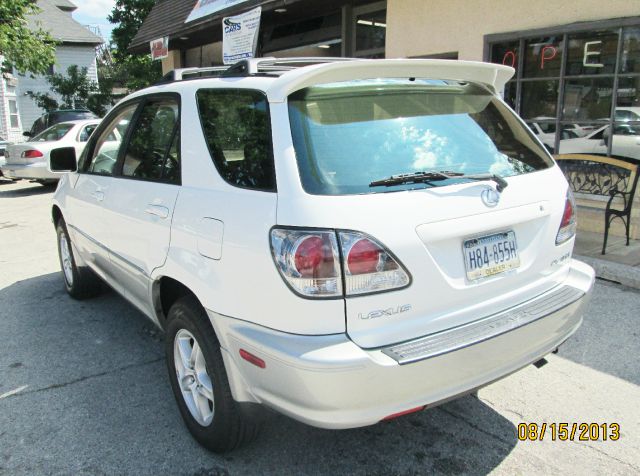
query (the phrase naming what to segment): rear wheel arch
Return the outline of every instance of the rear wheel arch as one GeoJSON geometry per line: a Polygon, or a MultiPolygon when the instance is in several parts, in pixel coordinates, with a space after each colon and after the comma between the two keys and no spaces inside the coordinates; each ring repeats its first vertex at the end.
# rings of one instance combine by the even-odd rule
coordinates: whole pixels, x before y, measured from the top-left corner
{"type": "Polygon", "coordinates": [[[59,220],[63,218],[62,212],[60,208],[56,205],[52,205],[52,220],[55,227],[57,227],[59,220]]]}
{"type": "Polygon", "coordinates": [[[169,311],[172,305],[184,296],[193,296],[200,305],[204,308],[195,293],[187,286],[181,282],[169,276],[161,276],[153,282],[152,295],[154,310],[156,314],[158,321],[163,328],[166,328],[166,322],[169,311]]]}

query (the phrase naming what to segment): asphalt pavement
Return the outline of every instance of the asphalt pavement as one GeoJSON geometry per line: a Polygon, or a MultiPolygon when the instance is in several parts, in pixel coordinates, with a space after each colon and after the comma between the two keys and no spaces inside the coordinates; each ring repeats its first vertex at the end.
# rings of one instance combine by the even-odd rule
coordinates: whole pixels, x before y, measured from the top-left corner
{"type": "Polygon", "coordinates": [[[168,383],[161,332],[133,307],[112,291],[83,302],[71,300],[65,293],[57,259],[54,230],[49,217],[52,189],[24,182],[14,184],[0,180],[0,474],[186,474],[190,475],[281,474],[636,474],[640,473],[640,387],[639,290],[599,280],[582,328],[540,369],[530,366],[470,396],[403,418],[361,429],[336,431],[315,429],[274,413],[256,443],[225,456],[214,455],[199,447],[184,427],[168,383]],[[518,441],[517,424],[522,423],[619,423],[622,436],[616,441],[552,441],[548,435],[543,441],[518,441]]]}

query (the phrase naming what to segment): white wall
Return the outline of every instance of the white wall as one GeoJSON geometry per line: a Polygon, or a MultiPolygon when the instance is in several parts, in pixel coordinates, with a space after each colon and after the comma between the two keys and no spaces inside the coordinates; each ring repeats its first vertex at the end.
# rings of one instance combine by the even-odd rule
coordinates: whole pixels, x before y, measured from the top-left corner
{"type": "MultiPolygon", "coordinates": [[[[29,96],[26,95],[26,91],[43,92],[48,92],[51,96],[56,97],[56,95],[50,91],[49,85],[44,76],[37,76],[32,78],[28,75],[23,76],[18,76],[19,80],[16,92],[22,127],[23,130],[29,130],[34,121],[44,113],[29,96]]],[[[76,65],[88,68],[88,75],[90,79],[97,82],[97,72],[95,48],[92,46],[79,46],[61,45],[56,48],[56,58],[55,73],[65,74],[68,67],[72,65],[76,65]]]]}
{"type": "Polygon", "coordinates": [[[461,60],[483,60],[484,35],[562,25],[582,21],[589,21],[623,17],[636,16],[640,14],[640,0],[449,0],[445,1],[433,0],[387,0],[387,17],[386,58],[392,58],[436,54],[448,52],[458,52],[461,60]]]}

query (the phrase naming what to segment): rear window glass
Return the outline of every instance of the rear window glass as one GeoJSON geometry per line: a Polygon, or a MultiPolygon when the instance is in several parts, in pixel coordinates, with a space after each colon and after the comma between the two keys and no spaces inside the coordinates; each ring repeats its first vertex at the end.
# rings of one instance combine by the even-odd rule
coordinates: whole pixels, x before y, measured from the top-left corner
{"type": "Polygon", "coordinates": [[[529,132],[503,103],[479,85],[453,81],[391,79],[387,80],[368,80],[333,83],[312,87],[296,92],[289,97],[289,111],[293,141],[302,184],[307,193],[323,195],[374,193],[445,185],[465,180],[460,178],[428,183],[369,186],[373,182],[395,175],[439,171],[463,173],[467,175],[492,173],[505,177],[531,172],[552,166],[553,162],[529,132]]]}
{"type": "Polygon", "coordinates": [[[92,119],[97,118],[97,116],[89,111],[63,111],[61,112],[56,112],[50,113],[50,123],[56,123],[58,122],[75,120],[92,119]]]}
{"type": "Polygon", "coordinates": [[[29,141],[36,142],[57,141],[61,139],[73,128],[73,124],[65,123],[61,123],[53,126],[47,129],[34,137],[29,141]]]}
{"type": "Polygon", "coordinates": [[[268,103],[263,93],[257,91],[237,89],[202,89],[197,92],[197,103],[204,135],[212,158],[220,174],[228,183],[239,187],[265,191],[275,191],[275,175],[271,145],[268,103]]]}

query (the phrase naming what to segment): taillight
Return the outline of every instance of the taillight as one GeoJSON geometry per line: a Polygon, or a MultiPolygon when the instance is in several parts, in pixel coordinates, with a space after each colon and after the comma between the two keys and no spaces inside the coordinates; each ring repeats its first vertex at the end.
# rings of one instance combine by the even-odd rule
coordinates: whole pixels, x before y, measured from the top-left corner
{"type": "Polygon", "coordinates": [[[24,158],[36,158],[43,157],[43,153],[38,150],[32,149],[21,152],[21,157],[24,158]]]}
{"type": "Polygon", "coordinates": [[[409,284],[409,275],[395,258],[379,243],[372,238],[357,232],[340,231],[339,235],[343,258],[346,262],[344,267],[345,285],[346,296],[356,295],[389,290],[403,287],[409,284]]]}
{"type": "Polygon", "coordinates": [[[271,244],[273,256],[279,271],[285,280],[295,292],[307,297],[327,298],[349,296],[390,290],[406,286],[410,281],[409,275],[399,262],[379,243],[372,238],[361,233],[348,231],[338,231],[328,230],[318,230],[275,228],[271,232],[271,244]],[[344,292],[342,281],[343,275],[345,280],[344,292]]]}
{"type": "Polygon", "coordinates": [[[286,229],[272,229],[271,234],[271,242],[273,257],[281,274],[294,291],[302,295],[310,297],[333,297],[342,296],[342,284],[337,241],[334,231],[325,231],[286,229]]]}
{"type": "Polygon", "coordinates": [[[574,198],[570,188],[567,192],[563,214],[559,229],[556,238],[556,245],[559,245],[567,241],[575,235],[577,226],[576,217],[576,207],[574,198]]]}

